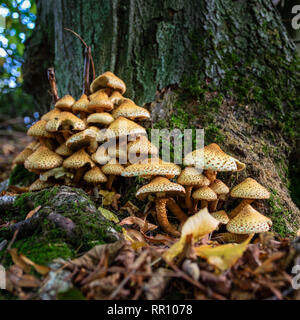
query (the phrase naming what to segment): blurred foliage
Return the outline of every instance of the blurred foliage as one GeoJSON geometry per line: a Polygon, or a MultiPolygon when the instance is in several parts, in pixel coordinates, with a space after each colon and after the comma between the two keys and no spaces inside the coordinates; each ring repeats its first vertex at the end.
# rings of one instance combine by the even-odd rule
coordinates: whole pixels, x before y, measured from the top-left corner
{"type": "Polygon", "coordinates": [[[34,1],[24,0],[0,0],[0,113],[3,113],[13,117],[17,115],[17,114],[23,116],[28,112],[33,113],[33,101],[31,97],[23,92],[22,87],[23,77],[22,79],[21,67],[23,62],[24,42],[30,35],[35,26],[36,14],[36,5],[34,1]]]}

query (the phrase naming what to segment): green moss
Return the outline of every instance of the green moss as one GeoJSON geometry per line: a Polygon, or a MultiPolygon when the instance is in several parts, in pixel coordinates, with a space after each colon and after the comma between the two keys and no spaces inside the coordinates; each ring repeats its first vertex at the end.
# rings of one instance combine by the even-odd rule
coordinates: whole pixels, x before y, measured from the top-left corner
{"type": "Polygon", "coordinates": [[[39,177],[34,173],[30,172],[22,165],[16,165],[14,169],[12,171],[9,178],[9,185],[28,186],[34,182],[39,177]]]}
{"type": "Polygon", "coordinates": [[[68,290],[67,291],[58,293],[58,295],[57,299],[60,300],[86,300],[85,298],[79,290],[75,288],[72,288],[68,290]]]}

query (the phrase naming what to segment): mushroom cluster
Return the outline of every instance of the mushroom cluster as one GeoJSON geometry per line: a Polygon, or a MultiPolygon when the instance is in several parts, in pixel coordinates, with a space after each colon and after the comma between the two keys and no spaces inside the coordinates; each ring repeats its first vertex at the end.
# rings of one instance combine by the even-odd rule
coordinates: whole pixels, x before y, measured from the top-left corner
{"type": "Polygon", "coordinates": [[[136,122],[150,118],[150,113],[144,108],[138,106],[131,100],[123,96],[126,90],[126,84],[112,72],[106,72],[94,80],[90,86],[90,95],[84,94],[76,101],[71,95],[66,95],[56,102],[55,107],[30,127],[27,134],[35,138],[14,160],[14,164],[24,164],[25,168],[39,175],[39,179],[29,187],[29,191],[36,191],[58,184],[85,187],[112,189],[116,176],[129,177],[141,177],[151,180],[136,191],[136,197],[143,200],[150,195],[155,204],[156,220],[164,231],[174,236],[179,236],[181,225],[187,220],[188,216],[197,212],[199,208],[207,208],[213,217],[225,225],[228,231],[236,235],[257,233],[268,231],[272,224],[271,220],[258,212],[250,204],[257,199],[269,199],[269,192],[254,179],[248,178],[231,190],[224,182],[217,178],[218,172],[240,171],[245,168],[245,164],[227,154],[215,143],[187,154],[184,160],[185,169],[173,163],[163,161],[158,156],[158,149],[148,140],[145,128],[136,122]],[[228,214],[221,208],[229,195],[234,198],[243,199],[237,207],[228,214]],[[168,219],[168,209],[180,222],[178,227],[171,224],[168,219]]]}

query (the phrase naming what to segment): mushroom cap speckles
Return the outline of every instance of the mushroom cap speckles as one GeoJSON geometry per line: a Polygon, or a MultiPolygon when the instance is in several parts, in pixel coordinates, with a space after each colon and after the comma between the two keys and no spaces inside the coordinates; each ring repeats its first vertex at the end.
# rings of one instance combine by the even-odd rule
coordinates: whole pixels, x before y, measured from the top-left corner
{"type": "Polygon", "coordinates": [[[242,208],[242,209],[233,219],[228,222],[227,227],[227,231],[238,234],[248,234],[265,232],[269,231],[269,230],[272,225],[272,221],[268,218],[261,214],[250,205],[248,204],[242,208]]]}
{"type": "Polygon", "coordinates": [[[99,164],[103,165],[109,162],[110,158],[110,156],[109,156],[106,148],[102,146],[99,146],[96,152],[92,154],[92,156],[91,157],[93,161],[98,163],[99,164]]]}
{"type": "Polygon", "coordinates": [[[244,181],[237,185],[231,190],[230,195],[233,197],[237,198],[254,199],[269,199],[270,195],[269,191],[255,180],[251,178],[246,178],[244,181]]]}
{"type": "Polygon", "coordinates": [[[118,106],[119,105],[123,102],[125,98],[121,95],[119,91],[113,91],[113,92],[110,96],[109,98],[112,102],[113,104],[118,106]]]}
{"type": "Polygon", "coordinates": [[[180,174],[181,170],[179,166],[173,163],[165,162],[159,159],[155,159],[154,158],[150,159],[147,159],[141,163],[136,163],[128,166],[124,171],[122,175],[122,176],[126,177],[141,176],[163,176],[172,177],[176,176],[180,174]]]}
{"type": "Polygon", "coordinates": [[[84,174],[84,180],[89,183],[94,184],[107,182],[107,178],[104,173],[103,173],[99,167],[95,166],[95,167],[91,169],[84,174]]]}
{"type": "Polygon", "coordinates": [[[27,134],[28,136],[32,136],[42,138],[55,138],[54,134],[51,133],[46,130],[46,126],[47,122],[46,120],[40,120],[35,123],[28,129],[27,134]]]}
{"type": "Polygon", "coordinates": [[[32,183],[29,187],[29,191],[37,191],[54,186],[54,183],[52,182],[46,181],[42,181],[39,179],[36,180],[36,181],[32,183]]]}
{"type": "Polygon", "coordinates": [[[167,178],[163,177],[155,177],[150,183],[143,186],[137,191],[136,196],[138,198],[145,196],[143,195],[152,194],[162,193],[173,194],[185,194],[185,190],[184,187],[179,184],[171,182],[167,178]]]}
{"type": "Polygon", "coordinates": [[[119,107],[112,112],[112,116],[116,119],[121,116],[127,118],[134,120],[139,120],[150,119],[150,115],[149,111],[144,108],[137,106],[135,103],[128,99],[129,100],[124,101],[119,107]]]}
{"type": "Polygon", "coordinates": [[[127,147],[128,149],[128,153],[134,155],[152,155],[156,156],[158,155],[158,151],[157,147],[150,142],[146,136],[141,136],[135,141],[129,142],[127,147]]]}
{"type": "Polygon", "coordinates": [[[77,150],[85,146],[89,145],[92,140],[96,141],[97,137],[98,131],[101,131],[96,127],[89,127],[83,131],[73,134],[72,136],[67,139],[66,144],[67,147],[73,150],[77,150]]]}
{"type": "Polygon", "coordinates": [[[192,198],[199,200],[203,200],[212,201],[217,200],[217,195],[210,187],[206,186],[204,186],[194,191],[192,195],[192,198]]]}
{"type": "Polygon", "coordinates": [[[205,170],[224,171],[239,171],[244,169],[245,165],[229,155],[222,151],[220,147],[217,144],[213,143],[203,148],[204,149],[195,150],[187,155],[184,159],[184,165],[191,165],[198,166],[205,170]]]}
{"type": "Polygon", "coordinates": [[[50,132],[55,132],[59,131],[60,126],[67,125],[67,126],[71,126],[73,130],[78,131],[85,130],[86,126],[85,122],[73,114],[69,112],[62,112],[56,117],[55,117],[47,122],[46,126],[46,130],[50,132]]]}
{"type": "Polygon", "coordinates": [[[89,112],[91,113],[98,112],[105,110],[107,110],[109,111],[113,109],[113,104],[109,98],[108,95],[104,90],[100,90],[92,96],[92,98],[87,107],[89,112]]]}
{"type": "Polygon", "coordinates": [[[218,195],[223,195],[228,194],[230,190],[229,189],[227,185],[220,180],[218,179],[216,179],[210,186],[211,189],[218,195]]]}
{"type": "Polygon", "coordinates": [[[66,168],[78,169],[84,167],[85,165],[89,165],[91,168],[95,166],[94,162],[91,160],[90,156],[86,153],[84,149],[82,149],[72,154],[71,156],[64,160],[63,165],[66,168]]]}
{"type": "Polygon", "coordinates": [[[13,163],[16,164],[23,164],[28,157],[33,153],[33,150],[29,149],[30,148],[26,148],[14,158],[13,163]]]}
{"type": "Polygon", "coordinates": [[[217,212],[210,213],[215,219],[219,221],[223,224],[227,224],[229,222],[229,218],[227,214],[224,210],[219,210],[221,211],[215,211],[217,212]]]}
{"type": "Polygon", "coordinates": [[[110,124],[107,130],[106,135],[107,139],[115,138],[117,137],[131,135],[146,135],[146,130],[141,126],[132,121],[127,119],[123,117],[120,117],[110,124]]]}
{"type": "Polygon", "coordinates": [[[115,160],[110,160],[108,163],[103,166],[102,167],[101,169],[104,174],[111,175],[122,175],[123,171],[124,171],[124,167],[115,160]]]}
{"type": "Polygon", "coordinates": [[[45,120],[48,121],[54,118],[55,117],[56,117],[62,112],[59,109],[55,108],[51,110],[45,114],[41,117],[41,120],[45,120]]]}
{"type": "Polygon", "coordinates": [[[64,111],[72,111],[72,107],[75,102],[75,99],[70,95],[65,95],[65,96],[58,100],[55,105],[55,108],[57,108],[64,111]]]}
{"type": "Polygon", "coordinates": [[[66,146],[66,142],[65,142],[62,144],[57,148],[56,148],[55,152],[60,155],[66,157],[70,156],[74,151],[68,147],[66,146]]]}
{"type": "Polygon", "coordinates": [[[83,94],[73,105],[72,107],[72,111],[74,114],[83,113],[89,113],[88,109],[87,107],[90,101],[88,99],[87,95],[83,94]]]}
{"type": "Polygon", "coordinates": [[[100,88],[104,88],[108,87],[118,91],[122,94],[124,94],[126,90],[126,86],[124,82],[110,71],[107,71],[101,75],[96,78],[92,83],[90,87],[90,89],[92,93],[100,89],[100,88]]]}
{"type": "Polygon", "coordinates": [[[181,173],[178,178],[177,181],[178,183],[182,185],[195,186],[208,186],[210,183],[210,181],[197,169],[193,167],[186,167],[181,173]]]}
{"type": "Polygon", "coordinates": [[[114,120],[113,116],[109,113],[105,112],[100,112],[102,113],[96,113],[89,115],[87,119],[87,123],[93,123],[97,124],[110,125],[114,120]]]}
{"type": "Polygon", "coordinates": [[[33,170],[49,170],[53,168],[58,167],[62,164],[63,160],[63,158],[59,155],[44,146],[41,146],[25,160],[24,164],[25,168],[33,170]]]}

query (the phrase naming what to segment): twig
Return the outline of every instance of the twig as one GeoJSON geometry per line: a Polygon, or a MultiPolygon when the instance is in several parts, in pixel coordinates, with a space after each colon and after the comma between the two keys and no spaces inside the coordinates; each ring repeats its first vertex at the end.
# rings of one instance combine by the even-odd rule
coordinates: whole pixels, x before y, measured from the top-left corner
{"type": "Polygon", "coordinates": [[[84,67],[84,77],[83,90],[83,94],[89,95],[90,89],[89,90],[90,84],[90,80],[89,82],[90,74],[89,72],[90,68],[91,48],[90,47],[86,47],[85,50],[84,67]]]}
{"type": "Polygon", "coordinates": [[[52,66],[50,69],[49,67],[47,71],[48,79],[50,84],[52,96],[54,103],[55,104],[59,99],[57,88],[55,74],[54,68],[52,66]]]}

